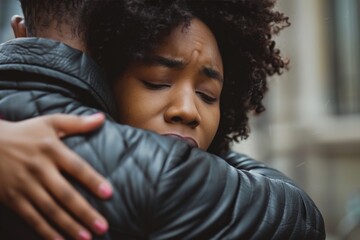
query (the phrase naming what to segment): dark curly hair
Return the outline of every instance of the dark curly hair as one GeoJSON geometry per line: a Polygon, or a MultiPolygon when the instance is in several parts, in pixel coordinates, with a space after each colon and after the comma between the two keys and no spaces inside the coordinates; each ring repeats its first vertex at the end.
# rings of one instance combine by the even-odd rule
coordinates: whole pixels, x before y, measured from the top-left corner
{"type": "Polygon", "coordinates": [[[81,23],[82,9],[85,0],[20,0],[21,6],[25,19],[25,23],[29,36],[36,36],[40,31],[45,30],[49,27],[51,23],[55,21],[58,27],[62,24],[66,24],[71,26],[74,36],[79,36],[81,31],[83,30],[81,23]]]}
{"type": "Polygon", "coordinates": [[[267,90],[266,77],[281,73],[288,63],[281,57],[280,52],[275,46],[273,36],[290,23],[284,14],[274,10],[275,0],[117,0],[91,0],[85,9],[84,20],[88,26],[86,40],[89,50],[105,72],[110,80],[114,79],[126,69],[130,61],[141,59],[160,44],[163,37],[168,35],[173,28],[182,24],[187,28],[192,18],[199,18],[211,29],[217,40],[224,65],[224,82],[220,103],[221,117],[218,131],[208,151],[217,154],[229,150],[231,142],[247,138],[250,130],[248,124],[248,112],[260,113],[265,110],[262,101],[264,94],[267,90]]]}

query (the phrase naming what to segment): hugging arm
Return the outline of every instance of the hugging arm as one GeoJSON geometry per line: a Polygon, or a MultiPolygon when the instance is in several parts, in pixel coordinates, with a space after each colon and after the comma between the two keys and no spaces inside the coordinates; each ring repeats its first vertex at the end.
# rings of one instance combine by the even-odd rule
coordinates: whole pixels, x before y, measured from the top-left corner
{"type": "Polygon", "coordinates": [[[291,180],[278,171],[243,155],[231,152],[223,157],[229,164],[219,158],[194,151],[183,151],[185,156],[178,158],[187,160],[171,160],[172,164],[162,174],[157,184],[157,195],[165,197],[154,199],[155,217],[152,222],[156,223],[153,234],[154,239],[166,237],[167,238],[202,239],[325,239],[324,223],[321,214],[309,196],[291,180]],[[172,231],[172,235],[168,235],[171,229],[177,231],[172,231]],[[159,199],[164,200],[159,203],[159,199]]]}
{"type": "MultiPolygon", "coordinates": [[[[184,143],[144,131],[106,121],[104,128],[89,138],[79,137],[66,138],[65,142],[112,183],[114,190],[112,199],[105,203],[92,196],[85,188],[75,181],[73,183],[83,195],[109,222],[109,231],[102,239],[270,239],[325,239],[323,220],[317,208],[307,194],[281,173],[263,164],[235,153],[229,153],[221,158],[191,147],[184,143]]],[[[6,213],[1,220],[3,225],[6,221],[9,230],[18,228],[18,221],[9,222],[14,217],[10,214],[6,213]]],[[[13,231],[12,235],[21,234],[13,231]]]]}
{"type": "Polygon", "coordinates": [[[106,220],[94,209],[73,188],[62,175],[60,171],[71,175],[97,196],[104,199],[110,197],[111,189],[107,192],[101,191],[100,187],[109,185],[102,176],[94,171],[87,163],[64,145],[59,138],[74,134],[90,132],[102,125],[104,117],[101,113],[93,116],[87,117],[56,115],[41,117],[16,123],[0,120],[0,203],[14,210],[23,218],[45,239],[53,239],[60,236],[54,228],[49,224],[48,219],[69,233],[68,234],[76,238],[86,227],[100,234],[107,229],[94,229],[93,222],[97,220],[102,221],[106,227],[106,220]],[[77,221],[78,217],[83,217],[83,222],[77,221]]]}
{"type": "MultiPolygon", "coordinates": [[[[184,143],[132,128],[107,123],[98,137],[103,141],[93,139],[87,144],[88,148],[96,151],[98,156],[115,157],[112,161],[100,162],[95,158],[90,160],[98,170],[108,177],[114,187],[114,196],[110,205],[105,206],[100,202],[93,202],[110,222],[110,236],[114,239],[127,237],[137,239],[147,238],[152,239],[325,239],[323,219],[319,211],[308,195],[291,180],[278,171],[243,155],[231,152],[221,158],[188,146],[184,143]]],[[[77,141],[69,139],[69,144],[80,145],[77,141]]],[[[79,146],[77,152],[84,154],[79,146]]]]}

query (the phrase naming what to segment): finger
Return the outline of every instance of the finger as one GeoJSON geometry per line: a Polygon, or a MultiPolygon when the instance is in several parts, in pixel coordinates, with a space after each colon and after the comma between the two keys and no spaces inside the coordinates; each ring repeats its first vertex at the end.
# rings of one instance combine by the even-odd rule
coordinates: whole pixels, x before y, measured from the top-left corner
{"type": "Polygon", "coordinates": [[[56,171],[52,171],[54,172],[49,172],[48,179],[46,179],[46,186],[61,204],[67,208],[70,212],[78,218],[82,220],[85,224],[95,232],[99,234],[102,234],[106,232],[108,228],[108,223],[79,193],[75,190],[73,186],[68,183],[61,174],[56,171]]]}
{"type": "Polygon", "coordinates": [[[87,162],[80,158],[77,154],[72,151],[68,149],[66,145],[60,142],[54,153],[55,159],[57,165],[60,169],[76,179],[86,187],[92,192],[99,197],[105,199],[111,197],[113,191],[111,186],[106,179],[93,169],[87,162]]]}
{"type": "Polygon", "coordinates": [[[50,126],[54,128],[60,138],[69,135],[82,133],[86,133],[96,129],[102,125],[105,119],[105,115],[101,113],[97,113],[92,115],[86,116],[79,116],[71,115],[57,114],[45,117],[47,122],[50,126]]]}
{"type": "Polygon", "coordinates": [[[37,211],[23,196],[18,196],[16,202],[15,201],[11,207],[11,208],[21,216],[37,233],[45,239],[63,240],[64,238],[55,230],[50,226],[47,222],[37,211]]]}
{"type": "Polygon", "coordinates": [[[27,195],[32,201],[39,210],[50,220],[66,233],[74,239],[89,240],[91,239],[91,234],[58,205],[52,198],[44,189],[41,185],[37,184],[33,184],[31,188],[32,189],[28,188],[27,195]]]}

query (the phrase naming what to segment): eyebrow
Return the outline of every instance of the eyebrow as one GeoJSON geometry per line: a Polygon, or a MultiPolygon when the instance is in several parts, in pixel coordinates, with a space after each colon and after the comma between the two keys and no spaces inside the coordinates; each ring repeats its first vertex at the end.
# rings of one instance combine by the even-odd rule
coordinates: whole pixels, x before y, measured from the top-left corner
{"type": "MultiPolygon", "coordinates": [[[[164,66],[170,68],[174,68],[179,69],[183,68],[186,64],[184,61],[176,59],[169,58],[161,56],[155,55],[156,56],[145,57],[145,62],[152,65],[152,64],[164,66]]],[[[220,72],[210,67],[204,67],[201,71],[204,75],[210,78],[217,80],[221,83],[224,81],[220,72]]]]}
{"type": "Polygon", "coordinates": [[[145,58],[145,62],[148,64],[152,64],[164,66],[170,68],[177,68],[179,69],[184,67],[185,65],[185,63],[181,60],[174,59],[168,58],[161,56],[156,55],[156,56],[147,57],[145,58]]]}
{"type": "Polygon", "coordinates": [[[213,69],[209,67],[204,67],[202,70],[202,71],[207,77],[215,79],[221,82],[222,84],[224,80],[223,79],[219,71],[213,69]]]}

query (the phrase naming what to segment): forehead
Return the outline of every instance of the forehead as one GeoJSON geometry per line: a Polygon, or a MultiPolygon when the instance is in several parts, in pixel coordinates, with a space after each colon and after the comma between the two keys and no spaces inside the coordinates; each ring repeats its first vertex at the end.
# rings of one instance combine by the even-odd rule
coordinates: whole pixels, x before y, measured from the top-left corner
{"type": "Polygon", "coordinates": [[[170,35],[166,37],[155,51],[155,54],[163,56],[181,60],[187,63],[195,59],[205,65],[211,66],[215,68],[219,71],[223,73],[223,69],[221,55],[214,35],[211,31],[201,20],[197,19],[193,19],[188,27],[184,27],[182,24],[171,31],[170,35]]]}

